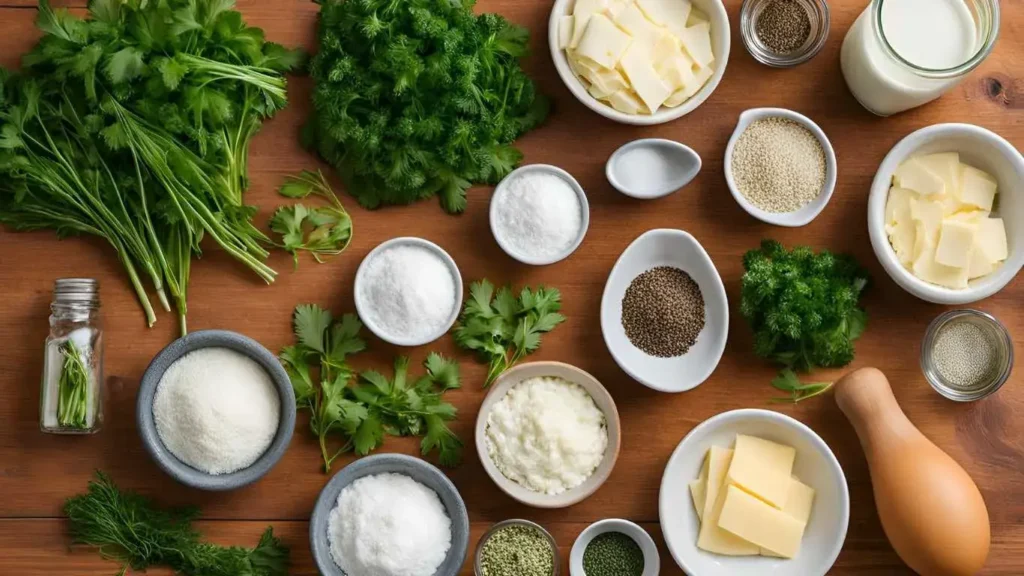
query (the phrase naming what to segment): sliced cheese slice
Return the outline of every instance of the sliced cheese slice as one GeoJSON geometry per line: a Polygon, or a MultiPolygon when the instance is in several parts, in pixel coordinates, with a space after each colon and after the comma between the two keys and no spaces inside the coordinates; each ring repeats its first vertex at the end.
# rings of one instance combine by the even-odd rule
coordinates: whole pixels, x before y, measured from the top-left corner
{"type": "Polygon", "coordinates": [[[963,170],[961,185],[959,193],[959,201],[974,206],[991,212],[997,190],[997,183],[993,177],[982,171],[967,165],[962,165],[963,170]]]}
{"type": "MultiPolygon", "coordinates": [[[[794,475],[787,502],[782,511],[792,517],[806,524],[809,522],[811,512],[815,493],[814,489],[802,483],[794,475]]],[[[762,548],[760,554],[764,556],[781,557],[781,556],[769,550],[762,548]]]]}
{"type": "Polygon", "coordinates": [[[681,42],[691,58],[702,68],[711,64],[714,60],[714,56],[711,45],[710,24],[705,22],[691,27],[684,28],[678,35],[681,42]]]}
{"type": "Polygon", "coordinates": [[[590,17],[590,21],[576,50],[577,55],[588,58],[604,68],[614,69],[622,56],[632,43],[632,38],[617,27],[612,21],[602,14],[595,14],[590,17]]]}
{"type": "Polygon", "coordinates": [[[718,447],[712,447],[709,456],[710,462],[705,505],[697,545],[700,549],[714,553],[734,556],[759,555],[759,547],[719,527],[719,519],[725,502],[728,486],[724,481],[726,471],[730,465],[733,451],[718,447]]]}
{"type": "Polygon", "coordinates": [[[792,469],[796,453],[794,448],[759,438],[742,434],[737,436],[734,453],[726,478],[729,483],[735,484],[771,505],[781,509],[786,503],[792,479],[792,469]]]}
{"type": "Polygon", "coordinates": [[[798,552],[806,524],[788,514],[765,503],[735,486],[729,486],[718,520],[719,527],[759,547],[758,552],[763,548],[786,558],[793,558],[798,552]]]}
{"type": "Polygon", "coordinates": [[[672,93],[670,88],[665,84],[655,70],[651,62],[649,50],[643,43],[634,42],[622,56],[620,62],[624,72],[636,94],[649,110],[654,111],[658,109],[672,93]]]}

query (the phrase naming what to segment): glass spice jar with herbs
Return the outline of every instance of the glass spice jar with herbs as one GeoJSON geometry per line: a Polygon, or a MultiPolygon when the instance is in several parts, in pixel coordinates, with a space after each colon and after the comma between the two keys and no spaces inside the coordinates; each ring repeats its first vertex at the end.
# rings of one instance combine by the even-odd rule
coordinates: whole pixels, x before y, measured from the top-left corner
{"type": "Polygon", "coordinates": [[[475,556],[474,571],[475,576],[557,576],[559,558],[554,540],[549,533],[539,525],[525,520],[507,520],[494,525],[481,539],[475,556]]]}
{"type": "Polygon", "coordinates": [[[80,278],[57,279],[54,289],[49,320],[50,332],[45,342],[40,404],[40,427],[43,432],[63,434],[86,434],[98,431],[103,419],[102,369],[103,339],[99,319],[99,286],[97,280],[80,278]]]}

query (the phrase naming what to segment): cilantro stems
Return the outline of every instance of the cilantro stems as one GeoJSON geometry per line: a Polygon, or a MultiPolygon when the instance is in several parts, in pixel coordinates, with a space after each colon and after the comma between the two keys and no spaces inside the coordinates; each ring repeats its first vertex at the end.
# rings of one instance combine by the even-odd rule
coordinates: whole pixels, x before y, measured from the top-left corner
{"type": "Polygon", "coordinates": [[[72,339],[67,339],[60,347],[60,352],[64,358],[58,383],[58,401],[57,410],[58,424],[63,427],[83,429],[87,427],[87,412],[89,387],[89,373],[82,355],[72,339]]]}
{"type": "Polygon", "coordinates": [[[561,295],[557,289],[540,286],[535,291],[525,286],[516,298],[510,286],[503,287],[495,294],[494,287],[487,279],[471,284],[470,295],[465,304],[454,334],[456,344],[464,349],[477,352],[481,359],[489,365],[483,387],[488,387],[502,373],[539,348],[542,334],[550,331],[566,319],[559,311],[561,307],[561,295]]]}

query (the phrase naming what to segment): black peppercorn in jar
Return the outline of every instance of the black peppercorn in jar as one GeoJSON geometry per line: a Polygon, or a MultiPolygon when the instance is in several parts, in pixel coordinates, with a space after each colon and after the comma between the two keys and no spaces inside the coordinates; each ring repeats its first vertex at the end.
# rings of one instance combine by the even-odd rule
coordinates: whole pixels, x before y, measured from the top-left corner
{"type": "Polygon", "coordinates": [[[830,24],[830,13],[826,0],[744,0],[741,11],[740,30],[745,47],[758,62],[772,67],[783,68],[792,67],[809,61],[822,49],[827,38],[830,24]]]}

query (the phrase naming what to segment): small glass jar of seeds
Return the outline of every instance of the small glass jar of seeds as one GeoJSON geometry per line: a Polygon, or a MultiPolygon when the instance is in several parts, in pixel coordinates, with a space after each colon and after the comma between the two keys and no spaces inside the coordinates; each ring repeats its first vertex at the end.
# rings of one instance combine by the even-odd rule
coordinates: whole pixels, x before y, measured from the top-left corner
{"type": "Polygon", "coordinates": [[[962,309],[945,312],[932,321],[926,332],[922,346],[920,361],[922,370],[930,385],[943,396],[952,400],[963,402],[978,400],[996,392],[1009,378],[1014,360],[1013,342],[1006,328],[995,318],[989,314],[971,309],[962,309]]]}
{"type": "Polygon", "coordinates": [[[741,10],[740,31],[745,47],[755,60],[770,67],[787,68],[803,64],[817,55],[824,46],[829,33],[830,21],[830,10],[825,0],[744,0],[741,10]]]}
{"type": "Polygon", "coordinates": [[[519,519],[513,519],[500,522],[491,527],[481,538],[477,546],[474,558],[474,576],[558,576],[561,561],[556,542],[549,532],[536,523],[519,519]]]}
{"type": "Polygon", "coordinates": [[[99,306],[98,282],[92,279],[70,278],[56,280],[49,320],[50,332],[45,342],[40,404],[40,427],[43,432],[63,434],[87,434],[99,431],[103,418],[102,370],[103,340],[99,320],[99,306]]]}

